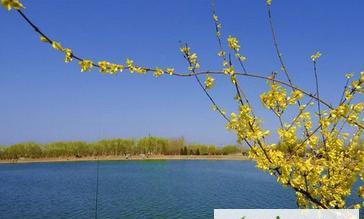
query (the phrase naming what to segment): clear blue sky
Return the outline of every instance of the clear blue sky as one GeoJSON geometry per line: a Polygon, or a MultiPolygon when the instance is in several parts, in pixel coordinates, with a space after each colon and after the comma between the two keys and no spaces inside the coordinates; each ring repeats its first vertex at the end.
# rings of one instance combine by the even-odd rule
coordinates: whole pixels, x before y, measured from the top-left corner
{"type": "MultiPolygon", "coordinates": [[[[77,63],[63,64],[63,55],[40,43],[36,34],[15,12],[10,12],[0,9],[0,67],[0,144],[10,144],[27,141],[47,142],[61,140],[83,140],[92,141],[103,138],[138,137],[150,134],[158,136],[171,137],[183,136],[190,142],[222,144],[234,143],[234,136],[225,131],[225,121],[210,109],[210,104],[194,80],[164,76],[158,79],[150,75],[144,76],[121,74],[115,77],[101,75],[95,71],[91,73],[80,73],[77,63]]],[[[82,57],[97,60],[109,60],[113,62],[123,62],[128,57],[145,66],[175,67],[179,71],[185,70],[186,65],[178,49],[180,40],[186,42],[197,52],[202,69],[220,69],[220,59],[214,54],[218,51],[211,16],[210,0],[177,1],[159,0],[152,1],[136,0],[122,0],[95,1],[85,0],[31,1],[23,0],[26,7],[25,13],[46,33],[82,57]]],[[[343,83],[343,75],[348,72],[358,72],[364,69],[364,28],[364,0],[343,1],[315,0],[299,1],[273,0],[273,14],[282,50],[295,83],[308,90],[314,90],[312,68],[309,57],[317,49],[323,54],[319,64],[319,71],[323,97],[336,102],[343,83]]],[[[249,71],[266,74],[279,68],[271,40],[264,0],[227,1],[217,0],[217,11],[223,23],[223,36],[231,34],[238,37],[242,46],[242,53],[248,57],[246,65],[249,71]]],[[[242,83],[258,110],[258,114],[267,117],[265,127],[274,127],[277,121],[269,120],[272,115],[261,108],[256,95],[266,87],[264,81],[243,79],[242,83]]],[[[232,97],[230,82],[218,77],[213,94],[229,113],[237,108],[232,97]]]]}

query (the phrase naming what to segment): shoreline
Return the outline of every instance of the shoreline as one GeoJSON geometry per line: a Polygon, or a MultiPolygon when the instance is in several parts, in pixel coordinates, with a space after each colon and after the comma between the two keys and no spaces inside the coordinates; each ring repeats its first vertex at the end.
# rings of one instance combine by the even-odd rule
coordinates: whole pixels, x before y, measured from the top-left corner
{"type": "Polygon", "coordinates": [[[118,161],[141,160],[251,160],[247,156],[239,154],[237,155],[158,155],[144,156],[136,155],[127,157],[125,156],[110,156],[88,157],[83,157],[79,158],[73,157],[49,158],[28,158],[13,160],[0,160],[0,164],[7,164],[30,163],[42,163],[61,162],[94,161],[118,161]]]}

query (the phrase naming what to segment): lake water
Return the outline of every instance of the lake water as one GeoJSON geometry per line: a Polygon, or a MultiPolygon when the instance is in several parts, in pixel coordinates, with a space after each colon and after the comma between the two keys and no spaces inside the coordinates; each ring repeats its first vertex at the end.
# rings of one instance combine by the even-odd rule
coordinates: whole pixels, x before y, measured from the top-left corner
{"type": "MultiPolygon", "coordinates": [[[[279,186],[273,177],[256,169],[253,162],[249,161],[192,161],[100,161],[99,177],[98,218],[213,218],[213,209],[218,208],[296,208],[294,191],[279,186]]],[[[97,162],[67,162],[63,163],[0,164],[0,218],[95,218],[95,195],[97,162]]]]}

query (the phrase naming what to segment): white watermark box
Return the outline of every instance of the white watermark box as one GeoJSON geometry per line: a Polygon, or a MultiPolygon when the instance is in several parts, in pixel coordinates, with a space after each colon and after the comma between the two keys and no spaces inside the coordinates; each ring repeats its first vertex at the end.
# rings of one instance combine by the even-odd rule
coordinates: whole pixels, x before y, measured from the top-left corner
{"type": "Polygon", "coordinates": [[[359,219],[359,209],[214,209],[214,219],[359,219]]]}

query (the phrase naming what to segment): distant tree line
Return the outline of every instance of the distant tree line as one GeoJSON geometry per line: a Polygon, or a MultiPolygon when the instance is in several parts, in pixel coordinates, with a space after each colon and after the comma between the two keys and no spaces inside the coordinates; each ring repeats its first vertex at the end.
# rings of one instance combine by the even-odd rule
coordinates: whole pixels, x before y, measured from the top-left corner
{"type": "Polygon", "coordinates": [[[115,156],[138,155],[142,154],[149,155],[219,155],[240,154],[246,152],[240,146],[229,145],[222,147],[218,147],[214,145],[192,144],[187,144],[183,138],[174,139],[170,139],[155,137],[145,137],[140,139],[118,139],[102,140],[90,143],[81,141],[63,142],[55,142],[44,144],[40,144],[31,142],[15,144],[7,147],[5,146],[0,146],[0,159],[38,158],[49,158],[72,157],[105,156],[115,156]]]}

